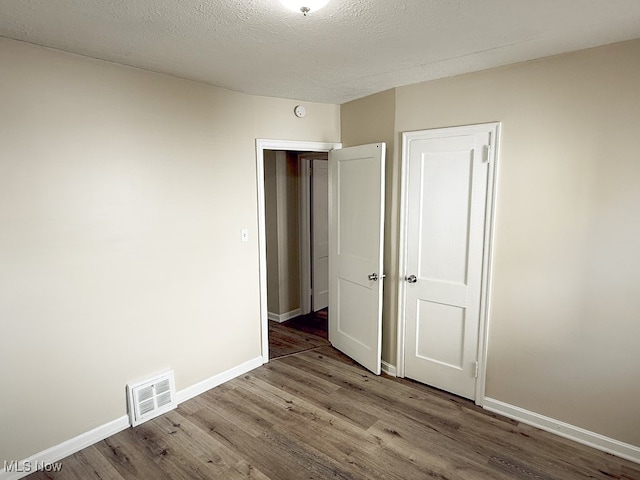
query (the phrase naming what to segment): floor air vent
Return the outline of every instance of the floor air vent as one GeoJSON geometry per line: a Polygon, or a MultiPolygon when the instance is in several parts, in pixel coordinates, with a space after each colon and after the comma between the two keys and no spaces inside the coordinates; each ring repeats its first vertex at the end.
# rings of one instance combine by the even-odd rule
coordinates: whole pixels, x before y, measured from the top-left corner
{"type": "Polygon", "coordinates": [[[136,426],[146,421],[173,409],[177,406],[175,391],[174,373],[171,371],[155,377],[138,383],[127,385],[127,391],[129,407],[129,414],[132,426],[136,426]]]}

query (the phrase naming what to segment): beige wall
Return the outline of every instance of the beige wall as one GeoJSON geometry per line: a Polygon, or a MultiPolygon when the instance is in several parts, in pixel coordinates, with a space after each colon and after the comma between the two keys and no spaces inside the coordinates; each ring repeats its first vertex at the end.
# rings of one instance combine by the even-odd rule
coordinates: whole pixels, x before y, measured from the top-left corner
{"type": "Polygon", "coordinates": [[[338,106],[306,103],[307,117],[298,120],[292,113],[297,102],[247,95],[0,38],[0,146],[0,313],[1,331],[0,460],[19,460],[125,415],[125,384],[168,368],[174,368],[178,391],[261,355],[260,335],[255,138],[340,141],[338,106]],[[240,243],[240,229],[249,228],[249,243],[240,243]]]}
{"type": "Polygon", "coordinates": [[[385,171],[386,177],[385,205],[386,205],[384,245],[384,267],[386,276],[383,294],[383,324],[382,359],[395,366],[396,348],[396,332],[395,319],[397,314],[397,242],[399,185],[398,178],[398,163],[393,159],[396,154],[394,125],[396,104],[395,90],[390,90],[347,103],[341,106],[342,141],[344,148],[362,144],[383,142],[387,143],[385,171]]]}
{"type": "Polygon", "coordinates": [[[286,197],[284,203],[286,219],[285,234],[279,243],[283,252],[284,268],[283,269],[286,273],[286,288],[281,289],[281,313],[290,312],[301,308],[301,301],[300,254],[300,194],[300,180],[298,160],[298,154],[294,152],[286,152],[286,197]]]}
{"type": "Polygon", "coordinates": [[[300,286],[300,222],[299,199],[299,171],[297,153],[291,152],[266,150],[264,155],[265,161],[265,204],[267,271],[267,300],[269,313],[279,315],[291,312],[300,308],[301,293],[300,286]]]}
{"type": "Polygon", "coordinates": [[[264,166],[265,208],[266,257],[267,271],[267,302],[268,312],[273,313],[280,313],[279,278],[279,259],[278,236],[278,201],[277,203],[278,191],[276,155],[275,151],[266,150],[264,153],[264,166]]]}
{"type": "MultiPolygon", "coordinates": [[[[413,85],[396,89],[395,118],[396,141],[404,131],[486,122],[501,121],[503,126],[498,179],[495,254],[488,354],[487,396],[635,445],[640,447],[640,344],[640,296],[637,275],[640,265],[640,160],[638,142],[640,119],[640,41],[633,41],[483,72],[413,85]]],[[[342,107],[343,141],[359,121],[389,108],[387,99],[369,97],[342,107]],[[346,117],[347,110],[359,114],[346,117]]],[[[396,329],[394,316],[385,330],[396,329]]]]}

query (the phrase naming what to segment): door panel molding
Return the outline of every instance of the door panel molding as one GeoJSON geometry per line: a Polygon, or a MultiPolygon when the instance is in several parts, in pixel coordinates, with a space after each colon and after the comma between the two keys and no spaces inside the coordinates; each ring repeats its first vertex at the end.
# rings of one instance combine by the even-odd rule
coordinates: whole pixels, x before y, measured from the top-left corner
{"type": "Polygon", "coordinates": [[[406,323],[406,306],[407,282],[403,279],[412,272],[407,272],[407,265],[409,193],[409,147],[411,142],[425,139],[453,137],[488,132],[490,136],[490,148],[482,153],[488,163],[486,210],[484,222],[484,248],[482,256],[482,264],[478,342],[478,375],[475,387],[475,403],[481,406],[484,398],[486,379],[486,367],[488,332],[490,313],[491,275],[492,271],[496,198],[497,170],[501,122],[492,122],[483,124],[433,129],[402,133],[401,176],[399,234],[398,270],[397,353],[397,376],[405,377],[406,323]]]}

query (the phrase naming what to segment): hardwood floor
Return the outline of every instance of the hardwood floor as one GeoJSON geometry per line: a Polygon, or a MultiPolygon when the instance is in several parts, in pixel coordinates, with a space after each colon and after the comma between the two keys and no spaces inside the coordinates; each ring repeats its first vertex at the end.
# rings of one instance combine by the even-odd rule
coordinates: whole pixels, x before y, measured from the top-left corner
{"type": "Polygon", "coordinates": [[[327,332],[328,328],[327,323],[328,319],[327,314],[327,308],[318,312],[300,316],[282,323],[269,321],[269,358],[273,359],[323,346],[329,345],[327,332]]]}
{"type": "Polygon", "coordinates": [[[328,340],[328,307],[317,312],[312,312],[306,315],[302,315],[294,318],[284,323],[284,324],[297,330],[317,336],[328,340]]]}
{"type": "Polygon", "coordinates": [[[326,346],[278,359],[180,405],[178,409],[132,429],[128,429],[65,459],[61,473],[34,473],[29,479],[201,479],[392,479],[543,479],[640,479],[640,466],[539,430],[486,412],[465,400],[408,380],[374,376],[331,347],[326,346]]]}

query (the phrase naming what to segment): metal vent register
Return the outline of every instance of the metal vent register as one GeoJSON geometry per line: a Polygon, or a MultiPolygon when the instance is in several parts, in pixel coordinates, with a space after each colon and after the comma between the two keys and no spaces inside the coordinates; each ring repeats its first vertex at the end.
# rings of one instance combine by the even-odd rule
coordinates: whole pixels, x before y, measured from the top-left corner
{"type": "Polygon", "coordinates": [[[142,382],[127,385],[127,392],[129,408],[129,414],[132,426],[135,426],[175,408],[177,405],[175,391],[175,383],[173,371],[170,371],[142,382]]]}

